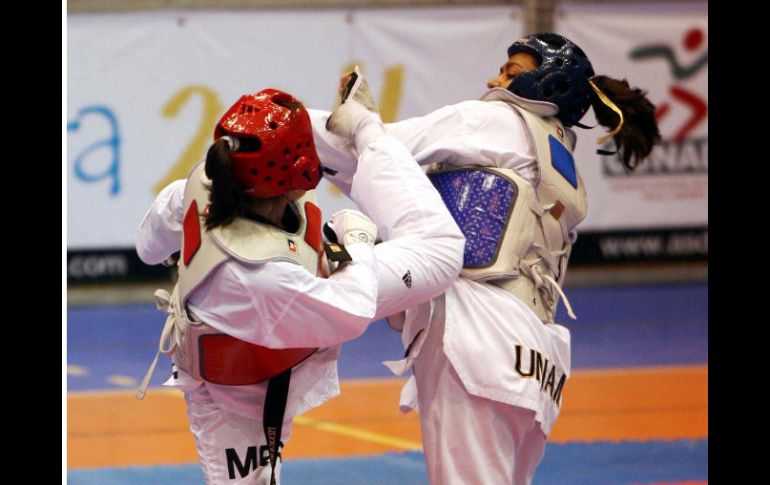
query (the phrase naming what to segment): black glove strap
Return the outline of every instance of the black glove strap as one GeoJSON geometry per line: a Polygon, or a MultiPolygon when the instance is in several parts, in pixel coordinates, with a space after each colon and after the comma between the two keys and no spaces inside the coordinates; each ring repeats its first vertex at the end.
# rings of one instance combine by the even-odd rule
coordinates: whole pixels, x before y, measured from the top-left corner
{"type": "Polygon", "coordinates": [[[352,261],[352,258],[344,246],[342,246],[336,243],[324,243],[324,249],[326,256],[329,261],[341,263],[352,261]]]}

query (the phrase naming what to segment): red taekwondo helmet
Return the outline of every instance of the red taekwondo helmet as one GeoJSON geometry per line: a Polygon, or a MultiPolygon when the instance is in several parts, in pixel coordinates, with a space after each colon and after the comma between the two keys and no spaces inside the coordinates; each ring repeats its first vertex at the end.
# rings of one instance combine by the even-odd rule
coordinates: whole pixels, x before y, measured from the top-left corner
{"type": "Polygon", "coordinates": [[[321,165],[315,148],[310,118],[302,104],[290,94],[276,89],[265,89],[257,93],[242,96],[224,115],[217,124],[214,135],[215,140],[227,135],[238,140],[237,149],[230,154],[236,183],[244,189],[249,197],[257,199],[275,197],[293,190],[311,190],[317,186],[321,178],[321,165]]]}

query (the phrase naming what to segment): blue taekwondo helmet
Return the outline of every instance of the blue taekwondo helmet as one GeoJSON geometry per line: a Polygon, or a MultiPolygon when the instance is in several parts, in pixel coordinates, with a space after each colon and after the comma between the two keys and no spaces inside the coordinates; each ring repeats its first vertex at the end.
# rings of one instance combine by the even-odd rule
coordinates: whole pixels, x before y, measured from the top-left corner
{"type": "Polygon", "coordinates": [[[595,75],[591,64],[583,50],[571,41],[560,35],[552,33],[538,33],[519,39],[508,48],[508,56],[523,52],[530,54],[536,58],[540,65],[536,70],[519,73],[510,84],[507,89],[520,97],[553,103],[559,108],[557,118],[567,127],[574,126],[585,114],[591,105],[592,90],[587,80],[595,75]]]}

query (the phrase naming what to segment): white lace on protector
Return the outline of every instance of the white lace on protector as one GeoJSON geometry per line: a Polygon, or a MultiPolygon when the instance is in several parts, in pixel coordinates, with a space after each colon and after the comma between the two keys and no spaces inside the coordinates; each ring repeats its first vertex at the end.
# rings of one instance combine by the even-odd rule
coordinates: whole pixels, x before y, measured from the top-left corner
{"type": "Polygon", "coordinates": [[[168,314],[159,343],[158,350],[148,370],[137,391],[136,398],[142,400],[146,393],[146,389],[155,370],[160,354],[171,355],[179,343],[175,335],[173,341],[168,348],[163,348],[171,335],[176,321],[174,307],[172,303],[172,296],[166,290],[158,289],[154,294],[157,310],[164,311],[168,314]]]}
{"type": "MultiPolygon", "coordinates": [[[[542,262],[555,274],[558,270],[558,266],[557,259],[567,253],[563,250],[550,252],[541,246],[535,244],[534,249],[538,256],[537,258],[522,260],[521,265],[522,272],[534,282],[536,288],[540,293],[544,301],[554,313],[559,300],[553,292],[557,292],[564,302],[568,315],[573,320],[577,319],[570,304],[568,299],[558,283],[553,277],[543,273],[538,264],[542,262]]],[[[549,316],[549,320],[553,323],[553,316],[549,316]]]]}

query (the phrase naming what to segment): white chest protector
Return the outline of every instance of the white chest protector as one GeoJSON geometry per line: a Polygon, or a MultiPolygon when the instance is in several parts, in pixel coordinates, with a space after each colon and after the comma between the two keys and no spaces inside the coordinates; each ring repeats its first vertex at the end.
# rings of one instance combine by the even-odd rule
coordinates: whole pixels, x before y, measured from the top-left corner
{"type": "Polygon", "coordinates": [[[314,202],[314,194],[310,191],[290,205],[299,219],[299,229],[294,234],[284,231],[274,226],[239,217],[226,226],[219,226],[209,231],[205,229],[204,222],[209,202],[208,180],[202,163],[193,170],[186,185],[184,196],[183,240],[179,264],[179,299],[182,304],[186,304],[189,295],[220,264],[231,258],[246,264],[263,263],[269,261],[284,261],[301,265],[313,274],[319,275],[320,255],[323,249],[321,234],[321,211],[314,202]]]}
{"type": "MultiPolygon", "coordinates": [[[[536,151],[539,175],[534,187],[511,169],[484,167],[466,167],[458,169],[440,165],[428,174],[466,237],[465,262],[462,276],[473,280],[488,281],[515,295],[526,304],[545,322],[552,322],[561,291],[576,226],[587,214],[587,200],[583,183],[576,169],[572,155],[573,143],[557,118],[544,118],[518,106],[509,103],[524,119],[536,151]]],[[[565,297],[569,315],[574,317],[565,297]]]]}
{"type": "MultiPolygon", "coordinates": [[[[204,222],[209,200],[208,180],[204,172],[204,164],[199,164],[192,172],[187,182],[184,195],[183,241],[178,265],[179,275],[177,283],[171,295],[164,290],[157,290],[155,295],[158,308],[167,312],[168,316],[159,347],[159,352],[172,356],[173,363],[196,379],[224,385],[246,385],[265,381],[297,365],[315,352],[317,348],[272,349],[246,342],[222,333],[199,319],[188,310],[187,304],[190,294],[219,266],[230,259],[235,259],[244,264],[258,264],[270,261],[284,261],[301,265],[314,275],[327,276],[322,267],[321,211],[314,203],[313,193],[309,191],[301,198],[289,204],[299,220],[299,229],[293,234],[270,225],[239,217],[228,225],[206,230],[204,222]]],[[[141,397],[157,362],[157,356],[137,395],[141,397]]]]}

